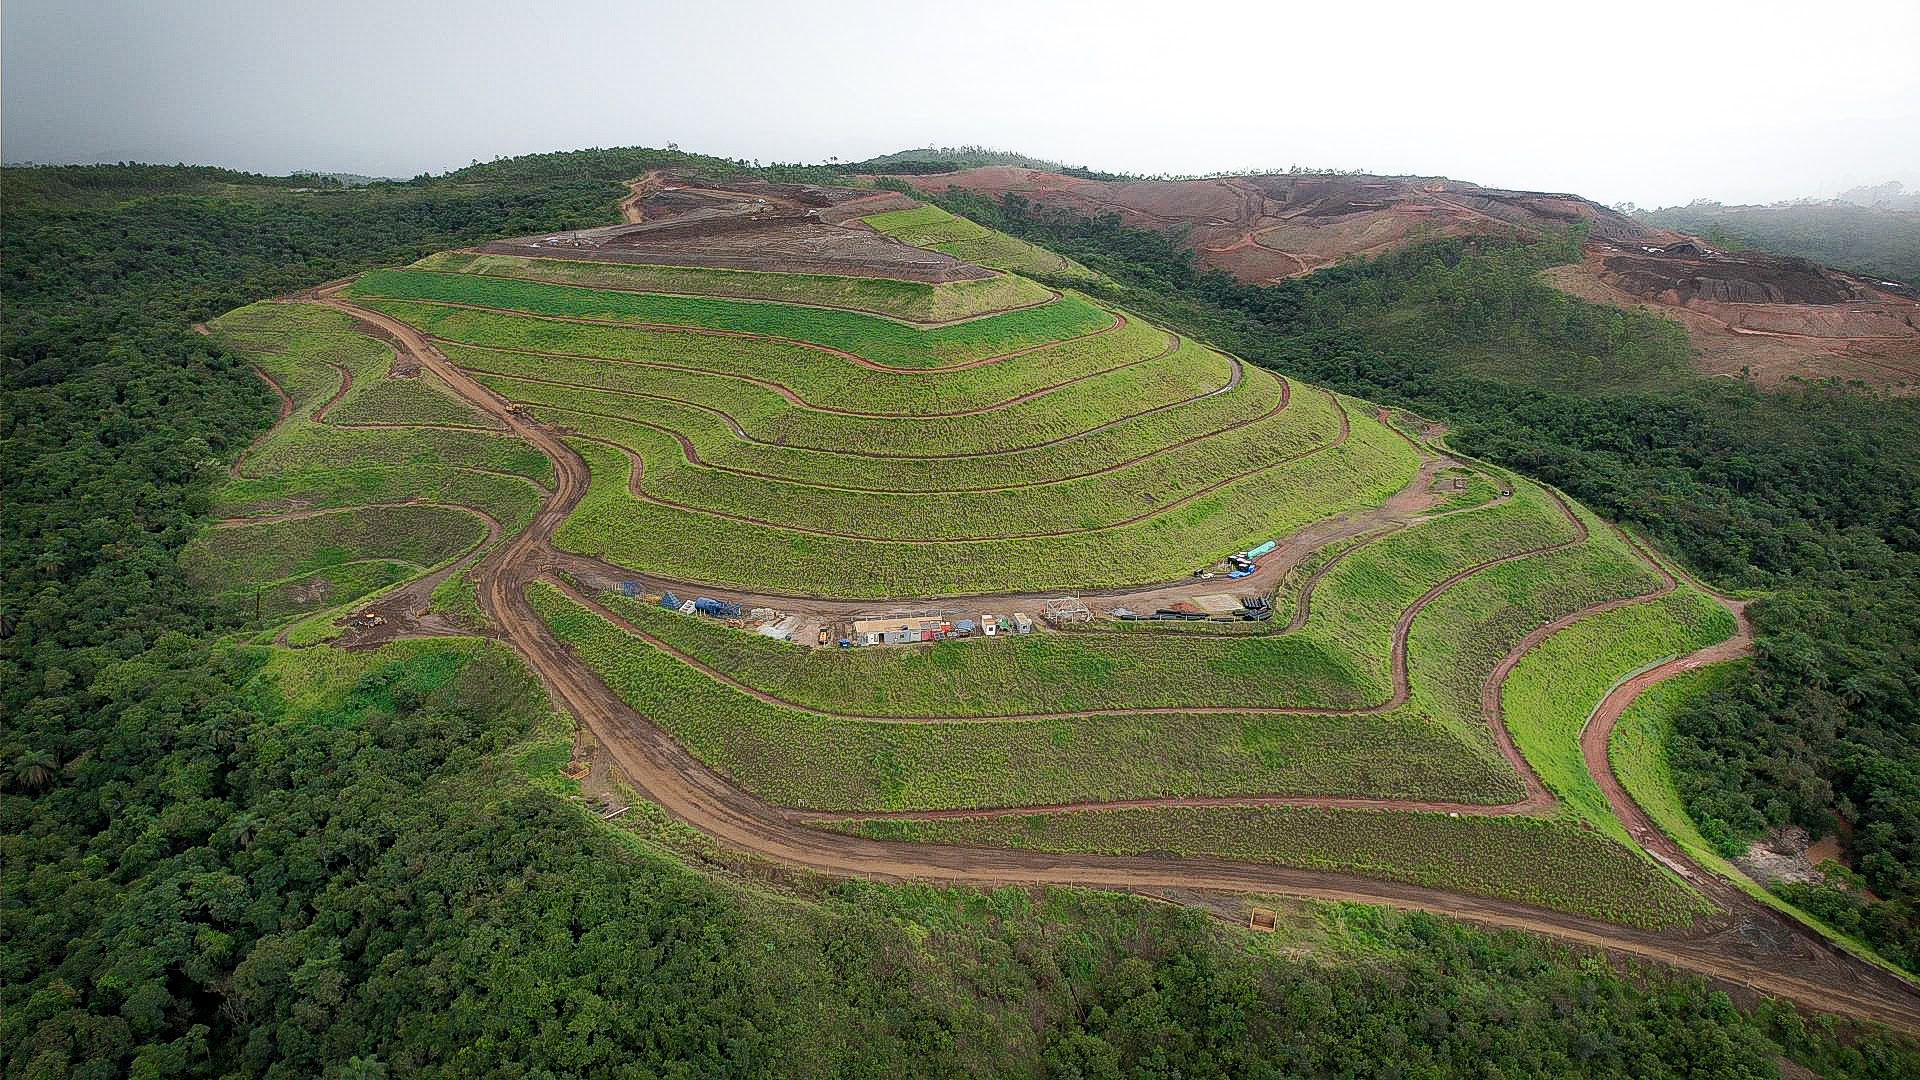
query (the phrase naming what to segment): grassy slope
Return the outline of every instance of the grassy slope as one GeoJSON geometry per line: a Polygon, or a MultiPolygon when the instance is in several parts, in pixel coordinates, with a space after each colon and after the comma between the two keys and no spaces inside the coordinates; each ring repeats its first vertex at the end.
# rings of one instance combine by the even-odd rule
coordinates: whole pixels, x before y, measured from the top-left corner
{"type": "Polygon", "coordinates": [[[626,455],[594,442],[573,440],[595,475],[590,492],[556,537],[560,547],[601,556],[618,565],[684,579],[828,596],[960,595],[1007,591],[1117,587],[1180,577],[1206,562],[1333,513],[1377,505],[1411,479],[1418,462],[1406,446],[1371,419],[1353,418],[1354,438],[1313,458],[1228,484],[1208,495],[1140,523],[1053,537],[973,543],[908,544],[821,536],[642,503],[628,492],[631,468],[626,455]]]}
{"type": "Polygon", "coordinates": [[[640,713],[661,724],[694,753],[748,789],[777,804],[828,810],[873,810],[1034,805],[1038,803],[1199,794],[1370,794],[1442,799],[1500,790],[1502,778],[1442,730],[1394,717],[1253,716],[1241,714],[1144,715],[1032,721],[877,723],[818,716],[762,702],[724,685],[633,637],[546,585],[535,585],[529,596],[554,633],[640,713]]]}
{"type": "MultiPolygon", "coordinates": [[[[1263,473],[1278,486],[1298,484],[1310,473],[1320,450],[1338,436],[1340,409],[1324,396],[1315,394],[1278,416],[1219,439],[1198,442],[1134,464],[1060,482],[1001,489],[903,493],[822,488],[809,483],[717,469],[690,461],[686,450],[670,433],[632,423],[564,408],[551,413],[582,433],[632,451],[646,460],[640,487],[648,496],[682,506],[771,523],[795,531],[911,541],[975,538],[1006,538],[1107,528],[1149,516],[1169,516],[1205,497],[1204,492],[1238,476],[1263,473]]],[[[519,381],[488,380],[488,384],[516,401],[538,393],[519,381]]],[[[1249,503],[1253,511],[1295,503],[1280,490],[1249,503]]]]}
{"type": "Polygon", "coordinates": [[[1737,664],[1720,664],[1685,673],[1654,686],[1627,709],[1618,722],[1609,745],[1609,760],[1625,790],[1663,832],[1684,848],[1692,859],[1731,881],[1742,882],[1746,876],[1716,851],[1689,818],[1674,781],[1665,750],[1672,733],[1673,717],[1686,701],[1727,683],[1737,673],[1737,664]]]}
{"type": "Polygon", "coordinates": [[[389,559],[421,567],[431,566],[473,546],[486,535],[486,527],[471,514],[457,508],[422,505],[360,507],[300,519],[209,530],[183,550],[182,563],[189,576],[209,589],[246,588],[304,575],[323,568],[369,559],[389,559]]]}
{"type": "MultiPolygon", "coordinates": [[[[382,769],[358,774],[360,785],[385,785],[383,806],[406,809],[410,832],[335,883],[325,906],[337,911],[381,897],[407,911],[452,909],[474,915],[462,936],[405,937],[385,969],[372,966],[348,1001],[384,994],[445,1023],[478,1024],[499,1010],[465,1011],[469,993],[498,992],[503,962],[487,948],[450,948],[461,941],[512,942],[514,985],[549,1007],[592,998],[672,1011],[677,1002],[657,1000],[660,987],[682,987],[691,995],[719,993],[702,978],[718,954],[758,999],[745,1002],[778,1070],[791,1075],[851,1075],[873,1068],[871,1054],[902,1039],[901,1024],[933,1024],[937,1030],[913,1070],[935,1075],[981,1068],[995,1075],[1023,1075],[1091,992],[1112,1004],[1117,1018],[1099,1030],[1123,1046],[1140,1033],[1128,1018],[1147,1005],[1189,999],[1153,974],[1186,970],[1193,959],[1212,965],[1192,1005],[1243,1009],[1245,989],[1293,980],[1269,991],[1275,1003],[1331,988],[1341,1001],[1378,979],[1384,1000],[1405,1000],[1410,973],[1419,987],[1450,988],[1467,973],[1484,972],[1486,986],[1472,997],[1490,1018],[1533,1007],[1541,961],[1500,951],[1523,939],[1456,930],[1428,916],[1346,905],[1301,908],[1285,902],[1279,933],[1250,936],[1228,930],[1192,911],[1077,890],[981,890],[841,884],[745,884],[741,877],[690,872],[688,861],[729,863],[732,857],[642,807],[613,824],[597,823],[566,801],[579,787],[558,774],[571,749],[563,721],[537,716],[545,701],[503,650],[468,639],[404,642],[367,651],[273,650],[246,692],[267,722],[359,742],[389,728],[399,698],[496,702],[488,724],[465,736],[484,756],[457,758],[413,790],[382,769]],[[532,816],[561,819],[488,857],[513,860],[515,887],[504,899],[489,876],[453,857],[442,826],[411,811],[415,801],[447,807],[443,815],[493,837],[532,816]],[[877,990],[903,963],[912,974],[904,1020],[877,990]],[[580,936],[553,922],[554,903],[593,913],[597,930],[580,936]],[[1047,1032],[1034,1031],[1036,1002],[1045,1008],[1047,1032]],[[633,972],[645,972],[651,991],[632,989],[633,972]],[[1453,943],[1437,954],[1436,934],[1453,943]]],[[[544,1048],[576,1065],[584,1049],[631,1064],[635,1050],[591,1041],[482,1038],[444,1048],[459,1072],[502,1071],[544,1048]]],[[[365,1048],[402,1067],[423,1067],[419,1053],[440,1043],[408,1039],[400,1030],[349,1024],[329,1028],[329,1036],[372,1035],[365,1048]]],[[[1354,1034],[1315,1024],[1287,1045],[1291,1062],[1310,1044],[1346,1061],[1354,1034]]],[[[1536,1058],[1548,1072],[1572,1062],[1548,1048],[1536,1058]]],[[[682,1060],[697,1047],[647,1045],[682,1060]]],[[[1443,1047],[1421,1056],[1436,1066],[1455,1058],[1443,1047]]],[[[1181,1033],[1199,1030],[1194,1020],[1163,1017],[1181,1033]]],[[[1222,1046],[1243,1045],[1229,1024],[1222,1046]]],[[[728,1031],[726,1014],[702,1022],[728,1031]]],[[[709,1046],[703,1060],[718,1063],[723,1052],[709,1046]]],[[[511,1016],[487,1030],[514,1030],[511,1016]]]]}
{"type": "MultiPolygon", "coordinates": [[[[854,491],[923,493],[1000,488],[1008,490],[1062,482],[1161,457],[1201,439],[1241,438],[1249,427],[1266,421],[1280,403],[1281,383],[1256,377],[1225,393],[1151,415],[1134,416],[1065,441],[1017,452],[963,457],[877,457],[749,442],[736,437],[718,415],[683,404],[642,398],[621,398],[616,409],[581,397],[581,391],[525,382],[512,386],[510,393],[550,405],[534,411],[586,433],[628,444],[632,439],[625,433],[633,424],[685,435],[708,465],[854,491]]],[[[504,388],[501,377],[480,375],[481,381],[504,388]]]]}
{"type": "Polygon", "coordinates": [[[1623,607],[1579,622],[1552,636],[1521,660],[1507,682],[1504,693],[1506,722],[1519,748],[1567,810],[1625,843],[1631,842],[1586,767],[1580,748],[1580,734],[1593,710],[1616,681],[1639,668],[1722,641],[1735,631],[1734,619],[1717,601],[1685,586],[1660,600],[1623,607]]]}
{"type": "Polygon", "coordinates": [[[861,219],[879,231],[914,245],[948,254],[977,264],[1013,272],[1095,283],[1108,283],[1104,275],[1046,249],[990,229],[931,205],[874,215],[861,219]]]}
{"type": "MultiPolygon", "coordinates": [[[[820,449],[851,445],[901,448],[917,445],[917,440],[927,438],[946,448],[980,424],[970,417],[947,425],[952,431],[942,431],[938,422],[914,420],[893,443],[874,433],[886,430],[886,423],[800,411],[806,425],[792,427],[796,412],[791,405],[741,380],[722,380],[668,367],[686,361],[674,347],[684,345],[699,354],[697,366],[732,364],[734,373],[757,376],[767,370],[760,361],[772,357],[788,366],[787,385],[813,378],[816,394],[835,380],[861,386],[870,375],[887,378],[879,373],[858,372],[858,379],[849,380],[818,356],[774,343],[702,340],[703,335],[538,322],[444,308],[422,308],[419,304],[382,301],[390,310],[431,325],[437,332],[452,328],[477,344],[588,354],[615,351],[634,362],[622,365],[497,351],[465,349],[462,360],[492,372],[489,381],[514,397],[531,396],[551,408],[576,410],[574,416],[591,416],[610,401],[616,408],[634,400],[637,393],[656,401],[671,398],[723,408],[743,424],[777,425],[760,429],[765,442],[804,445],[809,429],[820,449]],[[742,354],[765,351],[749,363],[742,354]],[[538,336],[526,337],[526,330],[538,328],[538,336]],[[570,387],[555,387],[553,381],[570,384],[570,387]]],[[[1106,487],[1081,483],[1079,499],[1061,497],[1074,487],[1059,492],[1043,490],[1049,497],[1045,504],[1054,516],[1050,519],[1005,503],[1004,496],[962,513],[953,509],[951,497],[940,497],[946,505],[923,520],[914,517],[916,502],[926,502],[925,496],[858,495],[852,492],[825,492],[805,484],[769,485],[767,482],[690,468],[681,452],[662,432],[597,416],[601,434],[616,433],[621,443],[636,451],[648,461],[644,482],[649,490],[676,501],[707,500],[733,512],[751,511],[751,515],[802,528],[758,529],[746,526],[744,533],[773,532],[794,537],[790,554],[809,555],[808,548],[823,540],[830,548],[822,562],[851,563],[872,574],[872,560],[846,551],[864,544],[830,537],[806,536],[805,527],[853,531],[874,520],[885,523],[889,536],[968,535],[968,528],[987,534],[1025,528],[1057,528],[1055,523],[1078,520],[1081,529],[1100,520],[1086,516],[1102,505],[1117,505],[1118,483],[1124,485],[1131,475],[1103,478],[1106,487]],[[964,530],[951,523],[971,522],[964,530]]],[[[1378,686],[1384,677],[1385,655],[1377,640],[1390,628],[1393,614],[1423,587],[1424,583],[1474,561],[1571,536],[1557,516],[1542,513],[1544,501],[1536,492],[1524,490],[1514,504],[1486,507],[1482,513],[1467,514],[1382,540],[1352,556],[1328,579],[1321,603],[1309,624],[1310,634],[1288,642],[1285,638],[1281,653],[1292,652],[1294,657],[1306,661],[1306,670],[1343,645],[1347,653],[1372,653],[1379,671],[1370,679],[1318,665],[1327,675],[1303,680],[1310,694],[1337,693],[1340,684],[1378,686]],[[1305,649],[1318,638],[1336,648],[1305,649]],[[1533,526],[1521,526],[1530,512],[1538,520],[1533,526]]],[[[871,354],[875,350],[891,350],[890,356],[908,362],[926,363],[984,354],[977,350],[992,347],[1005,348],[1019,337],[956,335],[935,341],[939,331],[904,336],[842,312],[808,309],[805,312],[777,303],[750,310],[754,305],[611,293],[603,290],[536,286],[526,282],[492,282],[437,274],[388,275],[364,281],[359,288],[365,295],[443,300],[518,308],[547,314],[611,315],[680,324],[717,322],[727,328],[857,345],[871,354]]],[[[911,700],[919,707],[955,711],[967,708],[959,702],[976,700],[968,691],[978,692],[983,684],[993,687],[980,694],[979,701],[1034,695],[1034,701],[1047,696],[1034,688],[1058,686],[1060,671],[1069,670],[1083,677],[1092,669],[1085,665],[1095,657],[1079,655],[1040,657],[1030,645],[1019,656],[1003,651],[992,659],[1011,658],[1014,662],[1008,670],[1014,677],[996,684],[977,683],[966,677],[929,681],[924,670],[911,670],[912,663],[887,673],[891,677],[881,684],[855,679],[852,672],[834,672],[830,685],[815,685],[800,695],[830,709],[858,683],[867,701],[911,700]],[[965,688],[958,697],[930,693],[932,685],[965,688]]],[[[868,725],[875,728],[894,728],[885,734],[886,749],[878,749],[879,744],[868,744],[867,769],[857,777],[852,796],[855,803],[880,797],[888,805],[906,796],[915,806],[929,793],[952,785],[950,781],[927,779],[937,763],[954,762],[958,747],[942,743],[958,733],[978,744],[977,731],[1014,725],[868,725]],[[933,753],[920,757],[931,746],[933,753]]],[[[1003,429],[1021,432],[1027,438],[1051,436],[1077,417],[1112,412],[1105,400],[1132,401],[1149,408],[1158,401],[1142,391],[1141,375],[1151,375],[1155,366],[1152,361],[1107,374],[1093,373],[1071,394],[1044,395],[1033,404],[1052,408],[1028,409],[1030,417],[1016,413],[1005,418],[1003,429]]],[[[1438,737],[1424,740],[1429,745],[1410,757],[1421,762],[1422,768],[1396,770],[1394,767],[1368,766],[1349,748],[1332,747],[1332,760],[1315,762],[1345,776],[1377,787],[1420,788],[1425,781],[1406,782],[1410,776],[1432,777],[1435,747],[1459,743],[1439,731],[1470,727],[1470,720],[1458,715],[1436,730],[1430,723],[1431,713],[1411,708],[1384,722],[1369,721],[1384,730],[1397,726],[1405,739],[1423,728],[1438,737]]],[[[656,690],[692,673],[663,655],[644,648],[637,659],[633,655],[617,659],[622,641],[630,652],[634,642],[606,624],[554,597],[545,596],[549,617],[562,620],[581,641],[593,641],[600,649],[604,668],[623,678],[635,664],[653,665],[648,674],[656,690]]],[[[1300,718],[1236,718],[1242,723],[1240,751],[1258,760],[1270,778],[1287,776],[1287,769],[1300,763],[1299,748],[1293,741],[1304,733],[1299,729],[1317,726],[1300,718]]],[[[582,443],[597,474],[591,499],[568,527],[576,539],[590,535],[576,528],[582,518],[589,518],[593,502],[605,505],[611,487],[616,500],[625,495],[625,471],[596,450],[595,444],[582,443]]],[[[1202,637],[1171,637],[1166,640],[1191,657],[1190,645],[1214,646],[1222,643],[1240,651],[1216,670],[1231,680],[1266,669],[1245,650],[1274,647],[1261,639],[1211,641],[1202,637]]],[[[650,528],[642,515],[658,508],[630,502],[629,512],[607,519],[603,537],[645,536],[649,547],[673,549],[672,541],[660,546],[657,541],[673,533],[650,528]]],[[[707,712],[736,714],[751,705],[779,715],[768,722],[769,732],[783,725],[790,730],[773,738],[791,738],[796,726],[804,726],[819,719],[761,704],[724,689],[713,687],[724,698],[731,694],[732,705],[709,704],[707,712]]],[[[729,558],[766,566],[767,560],[756,558],[738,542],[729,542],[724,530],[742,531],[742,523],[713,519],[723,537],[716,543],[709,530],[702,530],[701,545],[726,552],[729,558]]],[[[973,745],[976,757],[982,750],[1004,765],[1006,753],[1032,754],[1032,733],[1014,732],[1014,742],[1002,740],[999,752],[992,751],[992,738],[985,745],[973,745]]],[[[1139,692],[1111,686],[1089,688],[1096,707],[1142,703],[1139,692]]],[[[1055,750],[1070,746],[1077,756],[1088,749],[1071,728],[1074,722],[1053,725],[1046,741],[1055,750]]],[[[1055,788],[1067,777],[1040,757],[1027,762],[1018,770],[992,769],[1003,776],[1009,770],[1025,777],[1052,776],[1055,788]]],[[[1007,376],[1005,370],[972,381],[962,392],[977,396],[1000,392],[1007,376]]],[[[927,666],[964,662],[973,657],[955,652],[929,654],[927,666]]],[[[753,760],[735,763],[751,770],[777,759],[782,748],[761,747],[753,752],[765,755],[757,766],[753,760]]],[[[1291,483],[1272,485],[1289,489],[1297,502],[1314,502],[1315,494],[1291,483]]],[[[986,776],[968,777],[961,786],[975,790],[975,800],[961,805],[992,805],[978,801],[980,785],[988,780],[986,776]]],[[[889,577],[888,592],[913,587],[905,583],[915,580],[888,575],[888,567],[879,568],[879,575],[889,577]]],[[[1154,462],[1176,479],[1193,473],[1179,471],[1178,462],[1154,462]]],[[[802,591],[845,592],[832,587],[832,578],[814,579],[828,582],[802,591]]],[[[695,579],[715,580],[712,575],[687,571],[666,571],[695,579]]],[[[1011,319],[1025,311],[966,324],[969,330],[997,319],[1011,319]]],[[[709,753],[733,754],[741,747],[707,746],[709,753]]],[[[684,289],[687,293],[725,288],[725,283],[684,289]]],[[[1179,768],[1193,763],[1175,763],[1174,786],[1189,782],[1178,778],[1179,768]]],[[[1168,384],[1176,396],[1194,384],[1168,384]]],[[[670,631],[699,627],[694,623],[664,627],[670,631]]],[[[1030,368],[1055,375],[1055,364],[1030,368]]],[[[985,587],[958,586],[953,591],[985,591],[985,587]]],[[[897,400],[900,390],[882,391],[885,398],[897,400]]],[[[1168,777],[1148,778],[1147,783],[1166,785],[1168,777]]],[[[938,568],[918,580],[939,580],[938,568]]],[[[1133,671],[1152,672],[1159,665],[1141,665],[1133,671]]],[[[823,750],[804,755],[806,760],[820,760],[823,750]]],[[[919,546],[922,552],[940,552],[941,546],[919,546]]],[[[638,692],[630,678],[623,691],[631,694],[638,692]]],[[[1022,559],[995,560],[1009,565],[1023,565],[1022,559]]],[[[1191,370],[1191,361],[1174,365],[1179,370],[1191,370]]],[[[1087,363],[1095,353],[1083,351],[1080,358],[1087,363]]],[[[1180,554],[1183,563],[1196,561],[1186,552],[1180,554]]],[[[1200,718],[1201,726],[1225,727],[1200,718]]],[[[595,283],[606,284],[604,276],[590,276],[595,283]]],[[[995,449],[993,442],[981,444],[977,449],[995,449]]],[[[635,612],[644,621],[651,613],[635,612]]],[[[1389,489],[1374,492],[1382,499],[1389,489]]],[[[1291,526],[1274,526],[1275,533],[1291,526]]],[[[790,288],[794,283],[782,283],[780,288],[790,288]]],[[[1167,359],[1179,362],[1182,354],[1167,359]]],[[[796,287],[788,295],[801,295],[796,287]]]]}
{"type": "Polygon", "coordinates": [[[1004,274],[990,278],[933,284],[900,280],[615,263],[465,252],[440,252],[415,262],[407,269],[474,274],[605,289],[755,299],[857,309],[916,322],[940,322],[975,317],[1048,301],[1049,291],[1018,275],[1004,274]]]}
{"type": "MultiPolygon", "coordinates": [[[[413,378],[389,377],[392,352],[378,340],[351,330],[350,320],[339,312],[312,304],[254,304],[216,319],[212,326],[228,346],[247,355],[282,387],[295,404],[291,414],[249,451],[241,475],[229,477],[214,493],[219,514],[242,519],[311,509],[339,509],[340,514],[212,531],[186,551],[186,565],[242,608],[257,604],[263,622],[303,613],[315,616],[290,631],[291,639],[310,642],[331,635],[327,610],[388,588],[469,548],[485,536],[485,525],[459,506],[490,515],[508,532],[524,526],[539,503],[540,487],[554,482],[551,462],[527,445],[497,432],[489,421],[425,373],[413,378]],[[324,421],[315,422],[310,413],[330,401],[324,421]],[[456,424],[461,430],[404,425],[456,424]],[[336,424],[382,424],[357,429],[336,424]],[[448,505],[373,506],[394,503],[448,505]]],[[[477,610],[452,578],[435,594],[434,608],[477,618],[477,610]]]]}
{"type": "MultiPolygon", "coordinates": [[[[502,363],[498,355],[481,361],[482,367],[501,368],[528,384],[518,391],[533,399],[623,415],[630,403],[647,410],[662,402],[732,418],[753,442],[888,458],[1010,453],[1082,434],[1113,419],[1161,408],[1177,408],[1223,388],[1231,381],[1228,359],[1196,345],[1185,345],[1178,352],[1096,374],[1065,389],[981,413],[959,416],[849,415],[793,405],[773,389],[743,381],[649,367],[533,356],[518,363],[502,363]]],[[[818,402],[830,408],[859,408],[855,403],[839,407],[830,396],[818,402]]],[[[1272,376],[1257,372],[1248,377],[1272,380],[1272,376]]]]}
{"type": "Polygon", "coordinates": [[[449,355],[460,363],[510,374],[517,369],[537,374],[546,369],[596,373],[600,378],[666,379],[738,389],[777,383],[811,405],[882,414],[934,415],[995,406],[1012,398],[1150,361],[1168,350],[1169,335],[1141,320],[1093,337],[1072,338],[990,364],[936,374],[921,370],[873,370],[817,348],[759,339],[717,336],[681,330],[582,325],[411,302],[368,301],[369,305],[402,319],[449,344],[449,355]]]}
{"type": "Polygon", "coordinates": [[[1014,847],[1039,851],[1132,854],[1170,853],[1215,856],[1353,873],[1508,899],[1649,927],[1684,925],[1709,910],[1701,899],[1645,859],[1604,838],[1570,825],[1534,818],[1458,817],[1426,813],[1274,807],[1210,807],[1046,813],[986,818],[848,821],[836,827],[860,835],[921,842],[1014,847]]]}
{"type": "MultiPolygon", "coordinates": [[[[243,476],[290,475],[378,465],[407,466],[452,464],[520,475],[543,484],[552,484],[552,463],[522,442],[496,433],[464,403],[436,392],[430,383],[386,377],[393,354],[378,340],[353,332],[345,315],[317,305],[263,303],[236,310],[210,324],[228,346],[246,355],[282,385],[296,405],[292,415],[249,452],[243,466],[243,476]],[[351,373],[352,385],[328,411],[325,422],[312,422],[310,412],[327,402],[344,382],[335,364],[351,373]],[[461,430],[432,427],[405,430],[341,427],[340,423],[456,424],[461,430]]],[[[221,502],[238,501],[217,493],[221,502]]]]}
{"type": "Polygon", "coordinates": [[[1479,700],[1484,684],[1498,664],[1532,629],[1601,602],[1643,593],[1655,588],[1659,580],[1610,533],[1599,530],[1584,511],[1578,511],[1590,520],[1588,541],[1573,548],[1514,561],[1474,574],[1443,594],[1416,619],[1409,640],[1410,708],[1453,729],[1457,736],[1495,752],[1479,700]]]}
{"type": "Polygon", "coordinates": [[[599,600],[634,625],[706,664],[781,699],[824,711],[933,718],[1114,708],[1216,705],[1238,701],[1272,705],[1363,705],[1387,695],[1387,686],[1369,684],[1361,668],[1341,650],[1309,634],[1257,637],[1040,633],[994,641],[958,640],[908,648],[821,650],[736,630],[711,620],[689,618],[610,593],[599,600]]]}
{"type": "Polygon", "coordinates": [[[950,326],[925,329],[862,313],[742,300],[638,294],[469,275],[408,271],[372,271],[360,277],[348,290],[355,298],[452,302],[528,312],[532,314],[704,328],[814,342],[861,356],[877,363],[906,368],[939,367],[987,357],[1025,347],[1100,330],[1113,321],[1106,313],[1086,301],[1067,296],[1056,303],[989,316],[950,326]]]}

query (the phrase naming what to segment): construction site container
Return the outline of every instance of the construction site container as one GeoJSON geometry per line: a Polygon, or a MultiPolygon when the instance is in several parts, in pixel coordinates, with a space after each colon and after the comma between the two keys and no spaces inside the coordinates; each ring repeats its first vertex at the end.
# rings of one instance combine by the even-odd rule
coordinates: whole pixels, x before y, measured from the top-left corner
{"type": "Polygon", "coordinates": [[[1027,613],[1016,612],[1013,616],[1013,629],[1016,634],[1026,634],[1032,632],[1034,626],[1032,618],[1027,613]]]}

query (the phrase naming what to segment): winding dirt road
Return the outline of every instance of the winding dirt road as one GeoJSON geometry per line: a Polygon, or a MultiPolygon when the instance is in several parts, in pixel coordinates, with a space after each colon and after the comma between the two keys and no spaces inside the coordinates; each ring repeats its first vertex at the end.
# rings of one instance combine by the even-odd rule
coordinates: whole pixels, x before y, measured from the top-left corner
{"type": "MultiPolygon", "coordinates": [[[[637,793],[723,844],[794,867],[840,876],[989,885],[1056,884],[1127,890],[1210,890],[1389,905],[1543,933],[1559,939],[1650,959],[1793,1000],[1809,1007],[1877,1020],[1920,1033],[1920,989],[1846,953],[1806,928],[1698,872],[1724,912],[1683,930],[1652,932],[1508,902],[1343,874],[1197,858],[1107,857],[900,843],[823,832],[806,826],[801,816],[748,795],[693,757],[661,729],[626,705],[554,638],[526,599],[527,586],[571,560],[552,549],[550,539],[587,490],[587,466],[557,432],[528,418],[452,363],[409,325],[339,298],[337,286],[319,299],[379,329],[442,379],[454,392],[496,418],[553,460],[556,488],[527,528],[500,543],[476,568],[478,603],[502,635],[607,750],[637,793]]],[[[1620,686],[1603,704],[1587,737],[1601,750],[1594,772],[1606,787],[1612,775],[1603,755],[1606,731],[1638,693],[1672,672],[1742,651],[1745,642],[1739,639],[1660,666],[1620,686]]],[[[1616,783],[1606,789],[1624,819],[1635,811],[1616,783]]],[[[1395,663],[1395,695],[1403,693],[1404,659],[1395,663]]],[[[1540,782],[1528,770],[1522,772],[1533,801],[1540,782]]],[[[1396,638],[1413,620],[1403,614],[1396,638]]]]}

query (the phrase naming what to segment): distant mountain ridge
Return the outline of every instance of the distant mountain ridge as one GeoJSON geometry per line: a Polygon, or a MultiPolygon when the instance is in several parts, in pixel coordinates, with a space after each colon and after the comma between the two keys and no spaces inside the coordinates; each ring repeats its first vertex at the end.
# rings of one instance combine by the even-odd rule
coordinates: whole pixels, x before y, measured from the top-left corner
{"type": "Polygon", "coordinates": [[[1901,181],[1895,180],[1878,185],[1854,187],[1835,196],[1835,201],[1876,209],[1920,212],[1920,189],[1908,190],[1901,181]]]}

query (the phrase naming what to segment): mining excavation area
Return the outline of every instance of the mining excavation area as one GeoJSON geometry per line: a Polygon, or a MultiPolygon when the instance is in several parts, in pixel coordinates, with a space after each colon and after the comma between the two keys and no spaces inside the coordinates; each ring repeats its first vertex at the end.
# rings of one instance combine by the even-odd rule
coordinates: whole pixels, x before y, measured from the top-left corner
{"type": "Polygon", "coordinates": [[[1769,387],[1790,378],[1859,380],[1906,393],[1920,388],[1920,304],[1910,283],[1883,283],[1851,275],[1801,259],[1754,252],[1723,252],[1677,233],[1648,226],[1577,196],[1492,189],[1442,178],[1322,174],[1278,174],[1175,181],[1102,181],[1007,166],[991,166],[950,173],[901,177],[925,192],[955,187],[995,196],[1016,194],[1042,206],[1090,215],[1114,213],[1128,226],[1181,234],[1201,263],[1249,282],[1271,282],[1314,272],[1347,258],[1384,254],[1429,238],[1490,234],[1546,235],[1583,222],[1588,231],[1584,260],[1546,271],[1552,285],[1586,300],[1647,309],[1686,326],[1696,351],[1696,366],[1710,375],[1746,375],[1769,387]]]}
{"type": "MultiPolygon", "coordinates": [[[[273,613],[265,639],[286,648],[374,648],[417,635],[486,635],[515,650],[580,727],[572,776],[652,802],[726,848],[823,875],[978,884],[1067,883],[1167,896],[1244,924],[1262,895],[1347,900],[1429,910],[1643,957],[1816,1007],[1920,1031],[1920,995],[1909,982],[1839,946],[1695,860],[1644,769],[1618,769],[1645,690],[1749,650],[1744,605],[1695,583],[1641,541],[1554,489],[1456,452],[1422,419],[1281,376],[1072,286],[1102,280],[1080,264],[892,193],[654,175],[635,180],[619,226],[495,241],[227,313],[205,329],[251,361],[284,402],[280,421],[240,458],[218,494],[217,523],[187,549],[190,572],[273,613]]],[[[1118,186],[976,169],[1006,189],[1170,227],[1188,221],[1204,257],[1253,278],[1285,276],[1434,230],[1594,220],[1597,283],[1682,311],[1885,303],[1797,299],[1830,279],[1817,267],[1713,276],[1715,256],[1640,252],[1673,244],[1577,200],[1420,180],[1290,177],[1118,186]]]]}

